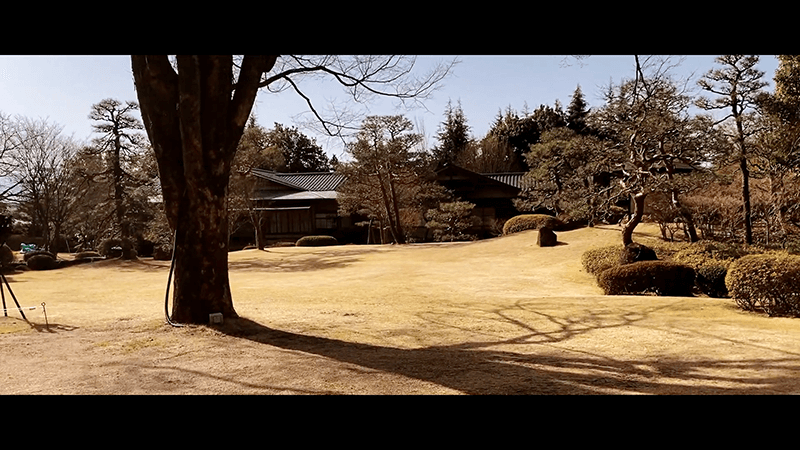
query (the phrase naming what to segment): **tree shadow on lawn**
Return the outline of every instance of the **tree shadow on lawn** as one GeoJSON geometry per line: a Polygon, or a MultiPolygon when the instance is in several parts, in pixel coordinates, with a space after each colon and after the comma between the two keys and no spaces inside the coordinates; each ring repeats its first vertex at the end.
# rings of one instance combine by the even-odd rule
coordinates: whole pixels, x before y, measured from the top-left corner
{"type": "MultiPolygon", "coordinates": [[[[43,318],[39,318],[35,321],[32,320],[31,311],[26,311],[26,320],[20,317],[4,316],[0,317],[0,335],[4,332],[27,331],[46,332],[51,333],[75,331],[79,327],[50,322],[49,323],[43,318]]],[[[19,315],[19,312],[15,307],[11,313],[19,315]]]]}
{"type": "Polygon", "coordinates": [[[284,349],[318,355],[338,361],[433,383],[467,394],[581,395],[588,394],[783,394],[800,392],[800,358],[728,361],[716,360],[663,360],[655,361],[619,360],[589,354],[585,356],[528,354],[488,349],[489,343],[471,343],[410,349],[388,347],[300,334],[273,329],[245,318],[226,320],[219,330],[228,335],[284,349]],[[764,376],[704,375],[703,370],[757,371],[768,369],[781,370],[781,376],[764,376]],[[707,383],[727,383],[715,386],[707,383]]]}
{"type": "Polygon", "coordinates": [[[236,261],[229,261],[229,269],[237,271],[289,272],[298,272],[315,271],[345,267],[361,260],[361,256],[367,253],[372,253],[376,250],[360,250],[358,251],[336,252],[321,252],[288,254],[284,254],[280,260],[264,259],[255,259],[236,261]]]}

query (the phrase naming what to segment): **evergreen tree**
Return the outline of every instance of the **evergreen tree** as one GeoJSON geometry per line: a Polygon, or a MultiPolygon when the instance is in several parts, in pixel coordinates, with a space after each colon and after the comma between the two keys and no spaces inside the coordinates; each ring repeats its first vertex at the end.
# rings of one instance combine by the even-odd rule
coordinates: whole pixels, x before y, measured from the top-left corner
{"type": "MultiPolygon", "coordinates": [[[[128,212],[133,207],[131,194],[135,189],[152,181],[138,176],[133,169],[137,161],[143,158],[148,144],[144,135],[140,132],[144,127],[141,121],[133,114],[140,109],[138,103],[131,101],[123,103],[115,99],[108,98],[92,106],[89,117],[93,122],[92,127],[95,132],[102,135],[93,140],[97,152],[105,155],[103,159],[108,166],[105,172],[113,188],[114,212],[114,233],[124,240],[130,240],[134,235],[136,228],[128,212]]],[[[131,259],[135,257],[126,247],[124,259],[131,259]]]]}
{"type": "Polygon", "coordinates": [[[553,108],[548,105],[541,105],[534,111],[530,117],[535,122],[538,134],[533,142],[530,142],[530,145],[534,144],[540,141],[541,135],[548,131],[550,131],[567,125],[566,116],[561,107],[560,101],[556,100],[553,108]]]}
{"type": "Polygon", "coordinates": [[[433,150],[434,159],[441,163],[445,163],[458,164],[461,157],[465,154],[471,143],[469,134],[470,128],[459,102],[457,106],[453,107],[452,102],[448,102],[445,112],[445,119],[440,125],[437,135],[439,143],[433,150]]]}
{"type": "Polygon", "coordinates": [[[589,113],[585,99],[579,84],[573,94],[572,99],[566,111],[566,117],[567,127],[579,134],[584,134],[587,130],[587,126],[586,119],[589,113]]]}
{"type": "Polygon", "coordinates": [[[513,152],[512,160],[508,164],[510,171],[526,171],[528,168],[523,155],[529,151],[530,145],[538,142],[540,133],[538,125],[532,114],[521,117],[509,106],[504,113],[499,112],[487,135],[488,140],[494,143],[493,147],[504,149],[507,145],[513,152]]]}
{"type": "Polygon", "coordinates": [[[702,89],[716,95],[713,101],[703,97],[696,102],[699,107],[708,110],[722,109],[731,111],[723,120],[730,118],[734,120],[735,129],[731,137],[736,143],[736,156],[743,181],[742,186],[743,218],[745,229],[745,243],[753,244],[752,225],[752,218],[749,183],[750,169],[748,162],[749,152],[747,140],[754,132],[754,127],[749,123],[753,116],[747,109],[753,109],[763,94],[762,88],[768,84],[761,79],[765,73],[755,68],[759,61],[758,55],[724,55],[714,59],[721,67],[707,72],[698,83],[702,89]]]}
{"type": "Polygon", "coordinates": [[[285,161],[283,166],[276,169],[280,172],[289,172],[293,173],[304,172],[320,172],[330,170],[329,162],[327,157],[320,146],[312,139],[303,134],[295,127],[288,128],[278,123],[275,123],[275,128],[267,133],[267,141],[268,145],[273,146],[279,149],[283,155],[285,161]]]}

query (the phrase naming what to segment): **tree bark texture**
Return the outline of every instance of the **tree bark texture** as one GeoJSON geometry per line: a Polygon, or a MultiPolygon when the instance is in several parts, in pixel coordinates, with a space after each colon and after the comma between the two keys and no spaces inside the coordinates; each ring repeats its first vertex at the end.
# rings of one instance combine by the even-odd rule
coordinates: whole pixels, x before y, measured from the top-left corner
{"type": "Polygon", "coordinates": [[[740,159],[740,169],[742,173],[743,184],[742,190],[743,212],[743,219],[745,227],[745,243],[752,246],[753,240],[751,203],[750,199],[749,178],[749,170],[746,157],[743,155],[740,159]]]}
{"type": "Polygon", "coordinates": [[[642,220],[644,212],[645,201],[647,194],[645,193],[639,193],[637,194],[631,194],[631,199],[634,209],[630,218],[622,224],[622,235],[623,245],[626,246],[633,243],[632,236],[634,229],[642,220]]]}
{"type": "Polygon", "coordinates": [[[208,322],[210,313],[222,313],[224,317],[237,317],[231,296],[228,274],[228,227],[227,192],[232,160],[256,95],[261,74],[269,70],[277,57],[245,57],[235,87],[233,77],[231,56],[177,56],[177,74],[166,55],[133,55],[132,67],[143,120],[157,159],[166,215],[171,229],[176,230],[174,283],[172,317],[175,322],[200,324],[208,322]]]}

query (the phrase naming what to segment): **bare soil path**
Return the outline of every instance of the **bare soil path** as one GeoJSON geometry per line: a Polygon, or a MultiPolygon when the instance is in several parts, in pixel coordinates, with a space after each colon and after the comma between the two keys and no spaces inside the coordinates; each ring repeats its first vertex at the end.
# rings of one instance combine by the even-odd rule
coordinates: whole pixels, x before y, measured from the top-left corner
{"type": "MultiPolygon", "coordinates": [[[[39,307],[25,312],[29,322],[23,321],[6,291],[8,317],[0,316],[0,394],[800,394],[800,320],[768,317],[738,311],[731,300],[700,297],[603,296],[592,276],[582,271],[579,257],[586,249],[618,242],[617,227],[601,227],[558,233],[561,246],[538,248],[536,231],[471,243],[247,250],[230,254],[230,273],[235,306],[242,319],[226,319],[222,327],[200,326],[173,328],[164,322],[164,299],[169,263],[144,259],[134,262],[104,261],[52,271],[18,273],[7,277],[21,305],[39,307]],[[46,302],[47,325],[40,305],[46,302]]],[[[640,226],[639,239],[657,232],[653,227],[640,226]]]]}

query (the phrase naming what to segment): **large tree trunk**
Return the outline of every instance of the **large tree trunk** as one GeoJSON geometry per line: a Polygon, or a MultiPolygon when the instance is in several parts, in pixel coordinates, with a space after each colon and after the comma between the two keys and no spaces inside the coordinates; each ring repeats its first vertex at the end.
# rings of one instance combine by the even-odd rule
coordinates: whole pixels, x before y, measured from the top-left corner
{"type": "Polygon", "coordinates": [[[175,250],[175,272],[172,320],[181,323],[208,323],[210,313],[222,313],[224,317],[237,317],[231,297],[228,274],[228,230],[227,211],[223,195],[218,193],[207,198],[187,195],[184,201],[185,208],[178,217],[175,250]]]}
{"type": "Polygon", "coordinates": [[[171,228],[176,231],[175,266],[172,319],[177,322],[201,324],[208,323],[210,313],[221,313],[226,317],[236,317],[230,290],[227,261],[228,241],[227,190],[232,160],[256,95],[261,74],[273,67],[276,57],[244,57],[234,91],[231,56],[177,56],[177,74],[165,55],[147,56],[133,55],[132,67],[143,120],[157,159],[166,215],[171,228]]]}
{"type": "Polygon", "coordinates": [[[405,244],[406,242],[405,234],[401,220],[398,203],[397,195],[395,191],[394,184],[392,180],[392,175],[390,174],[387,176],[389,185],[389,190],[391,198],[392,206],[393,206],[392,211],[394,215],[394,221],[396,229],[395,233],[396,235],[396,242],[399,244],[405,244]]]}

